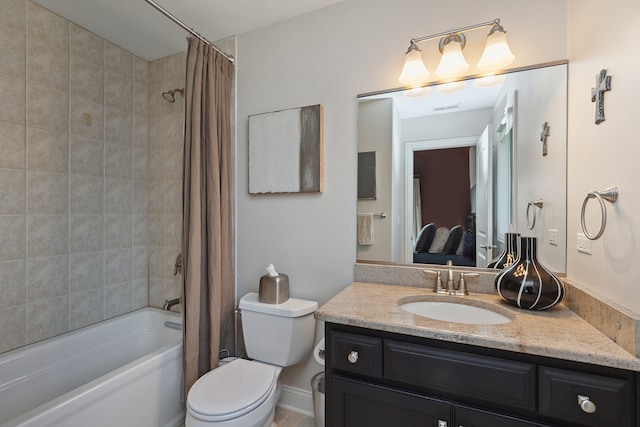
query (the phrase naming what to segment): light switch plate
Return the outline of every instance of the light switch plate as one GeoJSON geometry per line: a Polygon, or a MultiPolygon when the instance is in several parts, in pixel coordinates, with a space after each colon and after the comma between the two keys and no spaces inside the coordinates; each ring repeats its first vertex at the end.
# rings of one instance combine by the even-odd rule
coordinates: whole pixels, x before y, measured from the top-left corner
{"type": "Polygon", "coordinates": [[[558,245],[557,240],[558,229],[548,229],[548,243],[551,245],[557,246],[558,245]]]}

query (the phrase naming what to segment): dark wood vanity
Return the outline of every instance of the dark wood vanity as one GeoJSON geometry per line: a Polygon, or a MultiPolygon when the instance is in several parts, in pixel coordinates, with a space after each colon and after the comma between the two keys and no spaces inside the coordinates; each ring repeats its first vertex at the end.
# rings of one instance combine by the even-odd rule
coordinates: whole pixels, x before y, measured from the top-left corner
{"type": "Polygon", "coordinates": [[[640,380],[637,372],[620,369],[484,347],[327,322],[325,326],[326,348],[326,425],[333,427],[381,426],[486,427],[582,426],[597,427],[639,427],[640,421],[637,410],[640,393],[640,380]]]}

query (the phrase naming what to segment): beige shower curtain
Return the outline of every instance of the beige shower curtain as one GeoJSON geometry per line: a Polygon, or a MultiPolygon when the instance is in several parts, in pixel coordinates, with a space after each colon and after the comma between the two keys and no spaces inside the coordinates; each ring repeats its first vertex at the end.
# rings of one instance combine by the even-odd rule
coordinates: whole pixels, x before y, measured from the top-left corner
{"type": "Polygon", "coordinates": [[[220,347],[233,350],[233,314],[234,306],[231,237],[232,233],[230,182],[230,101],[233,72],[233,64],[213,47],[196,38],[190,38],[187,55],[185,102],[185,132],[183,186],[183,232],[182,243],[183,265],[182,311],[184,319],[184,380],[185,394],[199,377],[217,366],[220,347]]]}

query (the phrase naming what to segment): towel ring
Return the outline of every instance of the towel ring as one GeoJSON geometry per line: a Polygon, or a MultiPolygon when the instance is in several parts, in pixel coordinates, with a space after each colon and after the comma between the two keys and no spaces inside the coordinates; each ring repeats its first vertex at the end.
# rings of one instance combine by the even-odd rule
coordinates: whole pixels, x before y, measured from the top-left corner
{"type": "Polygon", "coordinates": [[[613,186],[601,191],[593,191],[588,193],[583,202],[581,212],[581,225],[584,235],[591,240],[598,240],[602,235],[606,227],[607,217],[606,204],[605,206],[604,199],[612,203],[616,202],[618,195],[618,191],[617,187],[613,186]],[[585,210],[589,200],[596,197],[600,205],[601,211],[601,227],[595,235],[591,235],[587,230],[585,222],[585,210]]]}
{"type": "Polygon", "coordinates": [[[537,207],[541,209],[542,209],[543,205],[543,199],[539,199],[538,201],[532,201],[528,202],[526,212],[526,223],[529,230],[533,230],[535,226],[536,220],[536,212],[535,208],[537,207]],[[531,220],[530,219],[530,211],[533,206],[533,216],[531,220]]]}

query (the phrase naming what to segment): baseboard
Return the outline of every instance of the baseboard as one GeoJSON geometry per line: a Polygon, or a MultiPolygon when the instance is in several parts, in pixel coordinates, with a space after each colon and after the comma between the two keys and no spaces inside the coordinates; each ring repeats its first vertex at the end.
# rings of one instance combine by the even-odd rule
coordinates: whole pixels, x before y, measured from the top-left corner
{"type": "Polygon", "coordinates": [[[285,385],[282,385],[282,392],[279,400],[277,404],[278,407],[310,417],[314,417],[312,392],[285,385]]]}

